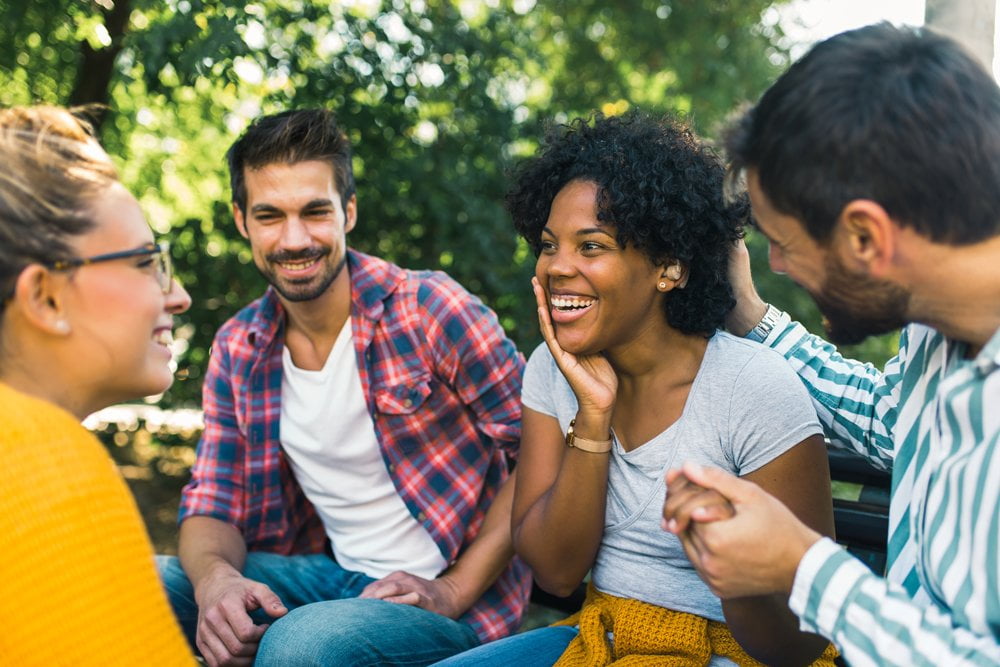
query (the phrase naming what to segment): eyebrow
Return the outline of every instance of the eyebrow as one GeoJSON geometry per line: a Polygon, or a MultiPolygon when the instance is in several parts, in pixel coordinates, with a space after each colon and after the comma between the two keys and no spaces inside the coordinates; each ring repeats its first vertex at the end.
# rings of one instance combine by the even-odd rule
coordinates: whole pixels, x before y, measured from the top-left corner
{"type": "MultiPolygon", "coordinates": [[[[333,207],[333,201],[327,198],[313,199],[303,206],[301,210],[305,210],[324,207],[333,207]]],[[[251,213],[272,212],[280,212],[279,208],[273,205],[266,203],[254,204],[250,209],[251,213]]]]}
{"type": "MultiPolygon", "coordinates": [[[[578,237],[594,234],[601,234],[614,239],[615,237],[611,232],[599,227],[592,227],[579,230],[574,235],[578,237]]],[[[556,236],[547,226],[542,229],[542,233],[547,233],[551,236],[556,236]]]]}

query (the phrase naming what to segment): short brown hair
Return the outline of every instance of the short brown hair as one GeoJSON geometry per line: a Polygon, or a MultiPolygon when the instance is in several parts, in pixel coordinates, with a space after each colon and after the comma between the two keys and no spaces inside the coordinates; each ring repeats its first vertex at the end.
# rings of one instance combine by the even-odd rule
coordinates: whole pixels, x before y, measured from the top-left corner
{"type": "Polygon", "coordinates": [[[290,110],[289,111],[257,118],[227,152],[233,203],[242,211],[246,210],[247,196],[244,170],[260,168],[275,163],[292,164],[309,160],[327,161],[332,165],[336,185],[344,207],[355,192],[350,143],[338,124],[333,112],[325,109],[290,110]]]}

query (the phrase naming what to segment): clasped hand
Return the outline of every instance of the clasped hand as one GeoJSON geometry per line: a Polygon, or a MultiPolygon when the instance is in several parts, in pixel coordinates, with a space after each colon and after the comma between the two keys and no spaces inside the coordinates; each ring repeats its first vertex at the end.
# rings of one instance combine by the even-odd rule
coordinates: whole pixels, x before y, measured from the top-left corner
{"type": "Polygon", "coordinates": [[[248,613],[262,608],[272,618],[283,616],[288,610],[277,596],[265,584],[248,579],[236,573],[214,577],[199,588],[197,596],[199,613],[195,643],[209,667],[242,667],[252,665],[260,641],[268,625],[256,625],[248,613]]]}
{"type": "Polygon", "coordinates": [[[807,550],[821,535],[800,522],[785,505],[753,483],[738,478],[719,469],[688,463],[682,469],[669,471],[666,476],[668,491],[663,510],[663,529],[678,536],[690,561],[713,593],[723,599],[790,592],[798,565],[807,550]]]}
{"type": "Polygon", "coordinates": [[[373,599],[380,599],[395,603],[412,605],[454,619],[459,617],[465,610],[458,587],[447,575],[431,580],[401,571],[395,571],[385,577],[366,586],[359,597],[373,599]]]}

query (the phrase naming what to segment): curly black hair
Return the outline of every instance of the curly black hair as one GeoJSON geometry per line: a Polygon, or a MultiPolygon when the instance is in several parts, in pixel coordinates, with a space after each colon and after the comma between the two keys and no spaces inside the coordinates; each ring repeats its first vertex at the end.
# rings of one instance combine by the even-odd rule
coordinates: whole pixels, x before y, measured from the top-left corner
{"type": "Polygon", "coordinates": [[[658,265],[677,259],[689,268],[686,287],[670,291],[664,301],[667,324],[683,333],[711,335],[724,324],[725,317],[735,304],[728,276],[729,253],[733,243],[741,237],[749,215],[749,203],[745,195],[727,202],[722,191],[726,171],[718,156],[696,138],[690,128],[670,116],[656,118],[634,110],[622,116],[609,117],[595,113],[592,122],[580,117],[565,125],[551,127],[538,153],[518,166],[505,202],[517,230],[539,256],[542,235],[554,197],[572,180],[596,183],[599,222],[615,227],[617,241],[623,248],[631,244],[658,265]]]}

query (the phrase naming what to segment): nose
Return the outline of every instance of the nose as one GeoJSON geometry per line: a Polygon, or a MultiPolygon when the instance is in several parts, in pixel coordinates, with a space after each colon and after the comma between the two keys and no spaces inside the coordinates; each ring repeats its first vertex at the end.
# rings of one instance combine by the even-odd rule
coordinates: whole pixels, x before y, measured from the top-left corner
{"type": "Polygon", "coordinates": [[[281,240],[281,247],[286,250],[292,250],[306,248],[311,245],[311,239],[306,225],[299,216],[291,215],[285,222],[282,227],[281,240]]]}
{"type": "Polygon", "coordinates": [[[171,291],[166,295],[165,304],[165,310],[172,315],[180,314],[188,310],[191,305],[192,300],[189,294],[177,280],[173,279],[171,285],[171,291]]]}
{"type": "Polygon", "coordinates": [[[576,271],[572,259],[571,254],[557,248],[548,252],[543,252],[539,257],[536,264],[536,273],[540,279],[543,277],[553,278],[554,277],[565,277],[573,275],[576,271]]]}
{"type": "Polygon", "coordinates": [[[785,275],[787,272],[787,268],[783,251],[773,243],[769,243],[769,250],[768,257],[770,267],[775,274],[785,275]]]}

